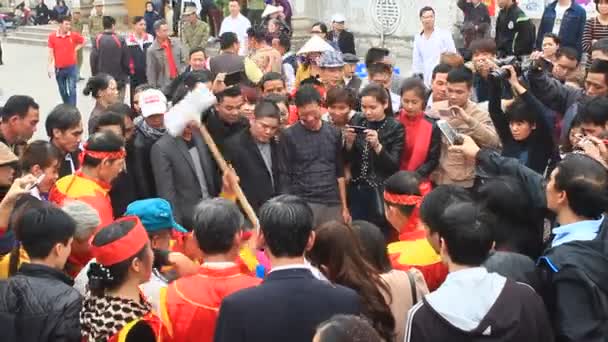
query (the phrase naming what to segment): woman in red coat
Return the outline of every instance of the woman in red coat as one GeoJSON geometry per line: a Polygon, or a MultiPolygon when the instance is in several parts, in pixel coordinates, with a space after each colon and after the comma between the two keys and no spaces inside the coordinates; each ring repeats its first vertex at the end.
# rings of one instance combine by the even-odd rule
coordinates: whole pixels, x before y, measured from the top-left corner
{"type": "Polygon", "coordinates": [[[416,172],[423,179],[427,179],[437,166],[439,162],[441,147],[441,133],[434,120],[425,115],[424,108],[426,108],[427,90],[423,82],[416,78],[410,78],[405,80],[402,86],[401,93],[402,108],[398,118],[405,128],[405,143],[400,165],[400,170],[416,172]]]}

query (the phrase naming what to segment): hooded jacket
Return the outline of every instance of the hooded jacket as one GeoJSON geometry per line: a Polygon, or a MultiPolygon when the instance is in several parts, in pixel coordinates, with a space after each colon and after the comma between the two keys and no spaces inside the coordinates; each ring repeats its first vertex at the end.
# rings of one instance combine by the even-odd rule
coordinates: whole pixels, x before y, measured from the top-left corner
{"type": "Polygon", "coordinates": [[[441,287],[436,291],[424,297],[422,301],[409,311],[406,328],[406,341],[449,341],[453,342],[494,341],[533,341],[538,342],[553,341],[551,327],[542,300],[529,286],[511,281],[495,273],[488,273],[484,267],[476,267],[451,273],[441,287]]]}
{"type": "Polygon", "coordinates": [[[543,295],[549,311],[553,315],[552,319],[557,341],[572,341],[605,342],[608,335],[608,221],[604,219],[598,235],[595,239],[588,241],[573,241],[548,249],[539,261],[539,266],[543,283],[543,295]]]}

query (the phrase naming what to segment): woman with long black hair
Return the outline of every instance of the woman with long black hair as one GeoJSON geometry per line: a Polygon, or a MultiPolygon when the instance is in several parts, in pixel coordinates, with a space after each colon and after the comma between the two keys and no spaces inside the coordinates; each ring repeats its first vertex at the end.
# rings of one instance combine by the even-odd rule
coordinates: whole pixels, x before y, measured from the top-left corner
{"type": "Polygon", "coordinates": [[[351,120],[351,124],[360,127],[359,129],[351,128],[346,129],[345,138],[346,160],[350,162],[352,178],[348,188],[348,203],[353,220],[365,220],[373,223],[380,227],[387,234],[391,231],[385,219],[383,193],[385,180],[399,170],[404,143],[405,132],[402,124],[393,117],[387,116],[385,110],[389,105],[389,96],[387,92],[382,86],[371,84],[363,89],[360,93],[362,112],[355,114],[351,120]]]}
{"type": "Polygon", "coordinates": [[[331,221],[315,228],[315,242],[313,247],[307,254],[307,258],[314,266],[318,268],[329,281],[355,290],[360,296],[364,315],[369,318],[376,330],[385,341],[395,341],[395,319],[383,295],[384,292],[390,297],[390,287],[381,277],[378,270],[365,260],[359,241],[353,230],[341,222],[331,221]]]}
{"type": "Polygon", "coordinates": [[[91,247],[92,253],[96,260],[91,264],[87,275],[89,279],[88,288],[90,294],[84,301],[80,316],[81,327],[84,341],[156,341],[166,336],[167,332],[158,316],[153,313],[151,304],[144,298],[138,286],[150,280],[154,258],[148,235],[139,218],[131,215],[120,219],[98,231],[91,241],[91,247]]]}

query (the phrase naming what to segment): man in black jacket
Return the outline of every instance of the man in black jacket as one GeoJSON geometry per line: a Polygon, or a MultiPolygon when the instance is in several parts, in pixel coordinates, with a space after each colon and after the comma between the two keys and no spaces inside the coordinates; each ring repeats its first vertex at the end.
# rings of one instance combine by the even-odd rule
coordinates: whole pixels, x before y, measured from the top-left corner
{"type": "Polygon", "coordinates": [[[59,170],[59,178],[75,173],[80,167],[79,156],[80,150],[79,146],[82,138],[83,131],[81,115],[76,107],[66,104],[59,104],[48,114],[45,124],[47,135],[52,143],[65,157],[60,161],[59,170]]]}
{"type": "Polygon", "coordinates": [[[137,16],[133,18],[133,31],[127,37],[126,42],[126,46],[129,62],[130,85],[131,99],[133,99],[135,88],[141,84],[147,83],[146,70],[146,56],[148,47],[154,42],[154,37],[146,32],[146,24],[144,18],[141,16],[137,16]]]}
{"type": "Polygon", "coordinates": [[[201,121],[205,123],[210,133],[218,147],[222,150],[224,140],[237,133],[249,127],[249,123],[247,119],[241,115],[241,107],[245,103],[239,86],[232,86],[217,94],[217,104],[202,114],[201,121]]]}
{"type": "Polygon", "coordinates": [[[263,245],[273,267],[261,285],[241,290],[225,298],[220,308],[215,334],[215,342],[272,341],[311,342],[317,325],[336,314],[350,314],[359,315],[361,309],[359,297],[355,291],[336,284],[330,284],[315,278],[309,267],[305,265],[304,254],[314,245],[313,218],[312,211],[305,201],[295,196],[281,195],[266,202],[259,211],[261,231],[258,242],[263,245]]]}
{"type": "Polygon", "coordinates": [[[72,286],[74,282],[62,271],[69,255],[76,225],[73,219],[60,209],[45,204],[41,208],[27,210],[16,224],[16,234],[30,258],[30,262],[22,265],[17,274],[0,284],[0,327],[4,341],[32,342],[37,341],[81,341],[79,318],[82,297],[72,286]]]}
{"type": "Polygon", "coordinates": [[[498,16],[496,24],[496,34],[495,38],[499,57],[503,57],[512,55],[519,56],[529,55],[533,51],[536,34],[534,25],[531,20],[518,6],[516,0],[498,0],[498,5],[501,9],[498,16]]]}
{"type": "Polygon", "coordinates": [[[523,183],[532,199],[539,209],[547,209],[555,213],[560,226],[552,231],[554,235],[550,246],[539,260],[538,264],[543,278],[543,294],[549,313],[552,318],[557,341],[605,341],[608,331],[606,320],[608,312],[608,223],[603,213],[608,205],[608,195],[605,190],[608,185],[608,172],[600,162],[582,153],[572,154],[560,162],[551,174],[547,185],[543,176],[523,166],[515,159],[501,157],[494,151],[482,150],[468,137],[464,137],[464,144],[451,148],[476,161],[479,174],[488,177],[507,175],[516,177],[523,183]]]}
{"type": "Polygon", "coordinates": [[[345,18],[342,14],[337,14],[332,17],[332,22],[333,30],[328,33],[327,39],[336,43],[342,53],[350,53],[356,55],[355,47],[354,36],[351,32],[345,30],[345,18]]]}
{"type": "Polygon", "coordinates": [[[99,73],[106,73],[112,76],[117,83],[119,92],[119,98],[122,102],[124,100],[126,85],[128,81],[130,72],[129,67],[129,54],[124,39],[115,33],[115,18],[108,16],[103,16],[103,33],[99,34],[92,43],[92,48],[90,58],[91,72],[93,77],[99,73]]]}
{"type": "Polygon", "coordinates": [[[487,5],[480,0],[459,0],[457,6],[462,10],[464,17],[463,27],[461,29],[465,42],[465,48],[468,48],[471,42],[477,39],[486,37],[490,30],[491,21],[487,5]]]}
{"type": "Polygon", "coordinates": [[[280,126],[280,109],[272,100],[263,100],[255,106],[255,118],[248,130],[243,130],[225,141],[224,148],[224,156],[231,163],[240,179],[240,185],[251,206],[257,213],[262,204],[278,193],[278,183],[279,179],[278,172],[278,149],[275,136],[280,126]]]}

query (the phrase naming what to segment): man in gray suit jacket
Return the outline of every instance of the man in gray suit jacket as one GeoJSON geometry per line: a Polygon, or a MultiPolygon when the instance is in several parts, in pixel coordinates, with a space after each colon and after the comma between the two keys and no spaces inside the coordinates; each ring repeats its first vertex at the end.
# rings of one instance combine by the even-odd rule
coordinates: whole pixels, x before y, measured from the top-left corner
{"type": "Polygon", "coordinates": [[[151,160],[158,196],[169,201],[173,208],[176,221],[188,229],[192,230],[192,217],[193,209],[201,200],[216,197],[220,194],[222,187],[221,176],[212,156],[199,131],[195,129],[186,128],[181,136],[175,137],[168,134],[160,138],[153,146],[151,150],[151,160]]]}
{"type": "Polygon", "coordinates": [[[157,37],[147,50],[146,57],[146,75],[148,84],[163,91],[165,87],[169,86],[172,80],[176,78],[185,68],[186,64],[186,54],[179,40],[169,37],[169,27],[166,20],[162,19],[154,22],[154,29],[157,37]],[[170,51],[172,59],[170,59],[167,51],[170,51]]]}

